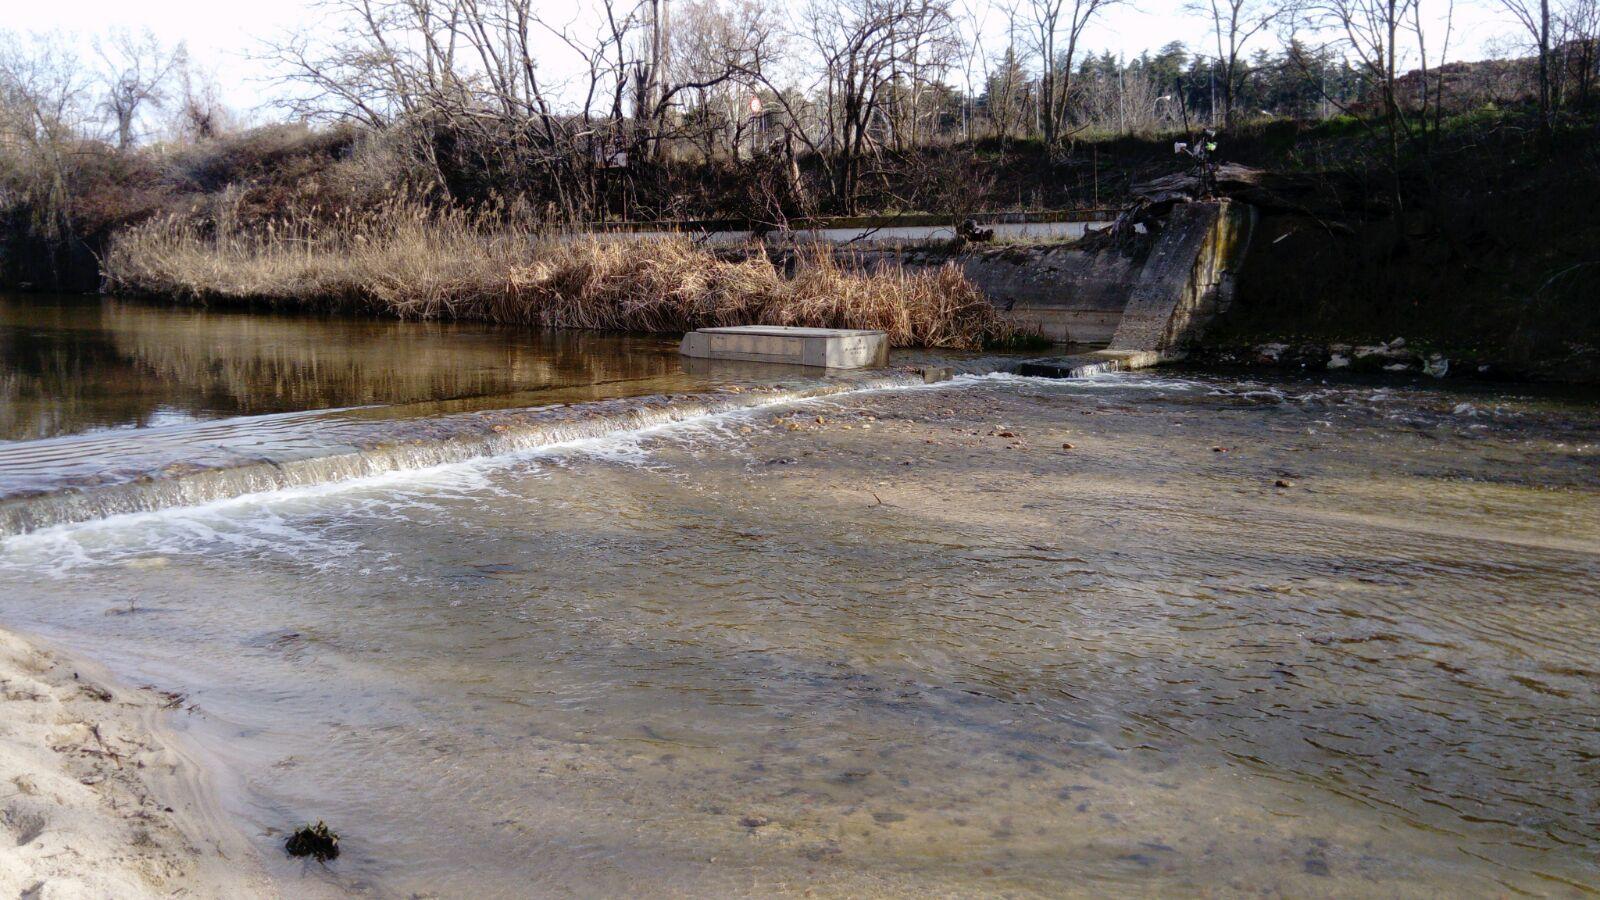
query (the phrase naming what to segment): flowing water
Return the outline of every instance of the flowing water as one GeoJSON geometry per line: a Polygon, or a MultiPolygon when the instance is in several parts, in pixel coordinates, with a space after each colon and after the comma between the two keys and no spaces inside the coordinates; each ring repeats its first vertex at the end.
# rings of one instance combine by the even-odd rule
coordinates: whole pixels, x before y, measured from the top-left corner
{"type": "MultiPolygon", "coordinates": [[[[0,544],[0,619],[99,658],[130,681],[186,694],[177,724],[219,767],[227,801],[289,896],[358,892],[379,896],[834,894],[1588,895],[1600,890],[1600,421],[1594,400],[1505,389],[1292,381],[1177,374],[1058,382],[997,376],[700,410],[699,414],[415,468],[41,530],[0,544]],[[344,833],[345,856],[327,868],[283,858],[281,829],[321,817],[344,833]]],[[[439,425],[426,416],[407,426],[430,441],[439,425]]]]}
{"type": "Polygon", "coordinates": [[[679,364],[676,341],[656,336],[625,336],[568,331],[536,332],[468,323],[439,323],[262,314],[167,306],[89,296],[0,294],[0,443],[88,433],[359,407],[398,407],[407,414],[502,406],[521,406],[704,388],[718,379],[686,375],[679,364]]]}
{"type": "MultiPolygon", "coordinates": [[[[569,331],[541,332],[491,326],[269,315],[150,306],[107,298],[0,294],[0,537],[68,523],[403,471],[677,420],[717,409],[848,387],[851,376],[818,379],[814,369],[682,360],[672,339],[569,331]],[[571,416],[570,405],[598,401],[571,416]]],[[[918,354],[897,352],[897,363],[915,362],[918,354]]],[[[854,380],[907,378],[903,372],[854,380]]]]}

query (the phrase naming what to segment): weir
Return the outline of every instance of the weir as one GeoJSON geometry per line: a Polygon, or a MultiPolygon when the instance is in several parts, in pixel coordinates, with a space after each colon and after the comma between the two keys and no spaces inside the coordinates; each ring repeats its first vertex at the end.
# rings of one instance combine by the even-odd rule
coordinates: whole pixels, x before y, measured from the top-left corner
{"type": "Polygon", "coordinates": [[[1015,322],[1062,343],[1107,345],[1098,352],[1035,360],[1021,366],[1020,373],[1053,377],[1074,377],[1142,368],[1182,358],[1202,337],[1206,326],[1233,300],[1234,278],[1248,249],[1256,213],[1250,205],[1226,200],[1177,204],[1160,222],[1155,233],[1136,235],[1124,242],[1091,238],[1076,242],[992,247],[952,254],[928,249],[878,250],[862,254],[867,265],[896,261],[908,267],[933,267],[955,262],[980,290],[1015,322]]]}
{"type": "MultiPolygon", "coordinates": [[[[137,468],[117,468],[115,459],[104,457],[89,476],[82,471],[8,495],[0,484],[0,538],[115,516],[211,503],[254,494],[368,478],[396,472],[423,470],[478,458],[523,453],[774,405],[850,392],[920,385],[942,376],[936,371],[910,370],[684,396],[660,396],[599,401],[569,406],[495,410],[411,420],[342,419],[332,415],[307,417],[298,440],[281,441],[289,450],[262,453],[253,445],[258,436],[244,431],[232,444],[212,433],[201,458],[180,454],[137,468]]],[[[92,434],[79,439],[14,443],[0,448],[0,472],[40,452],[71,455],[74,443],[87,445],[104,439],[92,434]]],[[[174,442],[175,455],[184,446],[174,442]]]]}
{"type": "MultiPolygon", "coordinates": [[[[947,377],[950,370],[934,366],[875,374],[835,374],[824,381],[799,377],[780,385],[733,387],[701,394],[648,396],[533,408],[498,409],[405,419],[363,416],[335,411],[249,418],[236,429],[215,423],[130,439],[102,434],[0,444],[0,537],[120,515],[217,502],[247,495],[361,479],[646,430],[716,415],[852,391],[899,387],[947,377]]],[[[1125,245],[1106,241],[985,249],[959,257],[967,275],[1016,321],[1062,341],[1104,343],[1105,349],[1089,353],[1027,360],[993,358],[967,364],[968,371],[1012,370],[1025,376],[1082,377],[1140,368],[1179,358],[1232,298],[1232,276],[1247,249],[1254,212],[1240,203],[1179,204],[1154,233],[1125,245]]],[[[792,329],[779,335],[736,333],[721,338],[794,342],[784,362],[837,365],[836,360],[806,358],[805,336],[792,329]]],[[[883,363],[882,345],[861,348],[853,364],[883,363]]],[[[919,251],[897,251],[908,267],[934,263],[919,251]]],[[[743,348],[757,355],[773,356],[764,346],[743,348]]]]}

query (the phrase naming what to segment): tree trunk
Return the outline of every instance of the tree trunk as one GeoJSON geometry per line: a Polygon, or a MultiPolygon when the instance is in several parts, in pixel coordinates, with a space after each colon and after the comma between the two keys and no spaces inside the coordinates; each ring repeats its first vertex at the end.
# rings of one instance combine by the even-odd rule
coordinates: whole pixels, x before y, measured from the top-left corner
{"type": "Polygon", "coordinates": [[[1540,135],[1542,145],[1546,152],[1550,151],[1552,140],[1552,91],[1549,61],[1550,55],[1550,9],[1549,0],[1540,0],[1539,64],[1538,69],[1540,96],[1540,135]]]}

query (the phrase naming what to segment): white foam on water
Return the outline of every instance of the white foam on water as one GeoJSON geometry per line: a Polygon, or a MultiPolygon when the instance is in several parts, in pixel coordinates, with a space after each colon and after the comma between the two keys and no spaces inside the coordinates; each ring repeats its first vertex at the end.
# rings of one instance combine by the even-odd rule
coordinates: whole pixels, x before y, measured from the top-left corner
{"type": "Polygon", "coordinates": [[[1092,393],[1106,391],[1165,392],[1188,392],[1202,389],[1207,386],[1198,381],[1155,376],[1141,373],[1107,372],[1072,378],[1056,378],[1040,376],[1026,376],[1002,372],[979,375],[959,375],[946,382],[925,387],[958,386],[1003,385],[1042,389],[1055,393],[1092,393]]]}
{"type": "Polygon", "coordinates": [[[316,484],[226,498],[197,505],[115,515],[9,537],[0,542],[0,571],[23,571],[62,578],[83,567],[136,563],[139,559],[190,555],[205,551],[286,556],[324,569],[364,549],[360,542],[336,536],[327,520],[345,521],[406,515],[435,507],[447,497],[465,497],[493,486],[482,470],[466,465],[448,465],[420,470],[399,470],[354,480],[316,484]]]}
{"type": "Polygon", "coordinates": [[[319,568],[337,565],[360,552],[383,554],[346,535],[358,531],[347,526],[364,520],[406,518],[443,510],[452,501],[493,496],[516,499],[522,496],[495,475],[542,476],[545,463],[593,462],[664,471],[655,454],[663,445],[695,452],[727,451],[742,442],[739,428],[776,408],[824,405],[873,393],[1006,386],[1070,392],[1126,388],[1136,390],[1192,390],[1197,383],[1118,373],[1079,379],[1053,379],[994,373],[982,375],[959,375],[947,381],[876,386],[813,397],[782,397],[766,402],[582,438],[418,468],[400,468],[368,476],[238,495],[193,505],[127,513],[56,526],[0,539],[0,571],[23,571],[60,577],[87,566],[132,564],[141,559],[216,551],[261,555],[284,555],[319,568]]]}
{"type": "Polygon", "coordinates": [[[869,388],[818,397],[782,397],[747,407],[706,413],[587,438],[574,439],[420,468],[399,468],[367,476],[237,495],[192,505],[126,513],[55,526],[0,539],[0,571],[20,571],[61,577],[85,566],[122,564],[144,558],[188,554],[219,549],[240,553],[285,554],[323,568],[364,549],[360,542],[337,536],[335,524],[370,518],[410,516],[441,508],[450,500],[495,495],[514,498],[517,494],[491,475],[514,470],[519,475],[538,475],[544,462],[584,459],[652,469],[653,444],[665,440],[701,449],[725,446],[738,437],[734,426],[775,407],[809,404],[849,394],[923,386],[907,385],[869,388]]]}

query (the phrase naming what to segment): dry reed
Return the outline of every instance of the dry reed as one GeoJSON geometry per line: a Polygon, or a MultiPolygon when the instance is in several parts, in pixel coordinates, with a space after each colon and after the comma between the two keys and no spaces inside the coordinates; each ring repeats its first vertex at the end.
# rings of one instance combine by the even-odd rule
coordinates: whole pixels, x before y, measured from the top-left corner
{"type": "Polygon", "coordinates": [[[241,228],[227,217],[165,217],[126,230],[115,239],[103,263],[110,290],[200,301],[260,302],[305,309],[354,308],[409,318],[474,319],[550,327],[665,332],[724,325],[761,324],[882,329],[893,345],[969,349],[1015,339],[1015,331],[954,265],[914,272],[890,266],[863,271],[841,264],[829,248],[802,249],[788,276],[763,253],[728,259],[681,237],[644,241],[552,236],[496,218],[430,210],[417,203],[397,201],[371,214],[272,223],[260,228],[241,228]]]}

